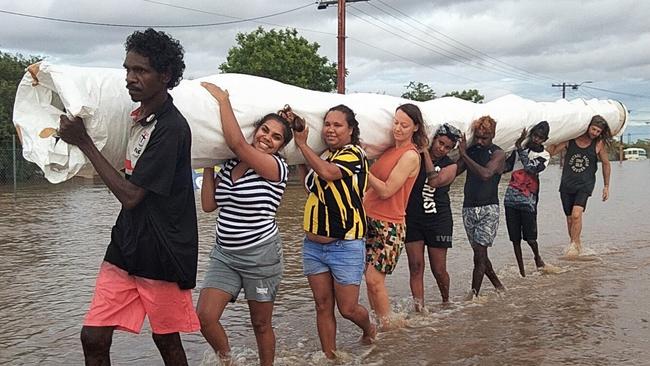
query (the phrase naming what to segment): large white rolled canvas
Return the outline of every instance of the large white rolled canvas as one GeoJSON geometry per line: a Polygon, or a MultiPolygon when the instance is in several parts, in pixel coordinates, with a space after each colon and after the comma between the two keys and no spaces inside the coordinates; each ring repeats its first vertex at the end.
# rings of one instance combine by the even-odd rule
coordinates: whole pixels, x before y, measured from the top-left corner
{"type": "MultiPolygon", "coordinates": [[[[275,112],[289,103],[296,113],[304,117],[310,129],[309,145],[317,151],[325,148],[320,136],[324,114],[331,106],[345,104],[353,109],[360,123],[361,139],[370,157],[375,157],[391,145],[393,116],[397,105],[410,102],[421,108],[430,136],[441,123],[450,122],[469,134],[470,122],[484,115],[490,115],[498,122],[494,143],[509,151],[522,130],[542,120],[548,121],[551,127],[549,143],[556,143],[577,137],[584,132],[593,115],[599,114],[606,119],[613,133],[621,132],[627,120],[627,111],[624,105],[614,100],[583,99],[536,102],[513,95],[507,95],[484,104],[478,104],[452,97],[440,98],[425,102],[414,102],[401,98],[378,94],[358,93],[344,95],[307,90],[260,77],[237,74],[217,74],[194,80],[184,80],[170,92],[175,104],[188,121],[192,131],[192,165],[196,168],[211,166],[233,156],[225,143],[220,127],[218,104],[200,85],[200,81],[209,81],[229,90],[235,114],[245,135],[251,137],[254,122],[269,112],[275,112]]],[[[60,113],[83,117],[89,134],[104,156],[118,169],[122,169],[130,122],[129,113],[138,106],[130,98],[125,87],[125,72],[121,69],[76,67],[42,62],[34,76],[27,71],[18,88],[14,108],[14,123],[21,136],[24,158],[39,165],[49,182],[58,183],[77,175],[93,175],[92,167],[80,150],[52,136],[43,138],[38,134],[46,128],[58,128],[60,113]]],[[[282,151],[289,164],[303,163],[303,159],[292,142],[282,151]]]]}

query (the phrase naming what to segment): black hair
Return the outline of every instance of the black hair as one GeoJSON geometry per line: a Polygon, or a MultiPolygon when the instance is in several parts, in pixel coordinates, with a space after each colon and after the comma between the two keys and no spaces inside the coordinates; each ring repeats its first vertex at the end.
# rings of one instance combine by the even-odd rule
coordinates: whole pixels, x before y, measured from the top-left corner
{"type": "Polygon", "coordinates": [[[331,108],[326,112],[325,116],[326,118],[327,114],[333,111],[337,111],[343,113],[345,116],[346,121],[349,127],[352,128],[351,143],[355,145],[360,145],[360,132],[359,123],[356,119],[355,114],[352,109],[347,106],[343,104],[338,105],[331,108]]]}
{"type": "Polygon", "coordinates": [[[178,85],[182,79],[183,72],[185,68],[185,64],[183,60],[184,51],[179,41],[173,38],[164,32],[149,28],[144,31],[136,31],[127,37],[125,44],[125,48],[126,52],[135,52],[140,55],[148,58],[150,66],[159,73],[167,73],[171,76],[166,88],[171,89],[178,85]]]}
{"type": "Polygon", "coordinates": [[[550,129],[549,123],[546,121],[541,121],[531,128],[528,137],[531,138],[533,134],[539,137],[544,141],[548,140],[550,129]]]}
{"type": "Polygon", "coordinates": [[[428,147],[428,140],[426,130],[426,128],[422,114],[419,108],[415,105],[410,103],[405,104],[401,105],[395,110],[400,110],[406,114],[413,122],[417,129],[413,134],[412,139],[413,143],[419,148],[428,147]]]}
{"type": "Polygon", "coordinates": [[[271,120],[275,120],[281,123],[283,127],[284,131],[284,140],[282,146],[279,148],[282,148],[288,144],[292,140],[293,136],[292,129],[289,122],[283,117],[276,113],[269,113],[261,118],[260,120],[254,123],[254,135],[262,125],[267,121],[271,120]]]}

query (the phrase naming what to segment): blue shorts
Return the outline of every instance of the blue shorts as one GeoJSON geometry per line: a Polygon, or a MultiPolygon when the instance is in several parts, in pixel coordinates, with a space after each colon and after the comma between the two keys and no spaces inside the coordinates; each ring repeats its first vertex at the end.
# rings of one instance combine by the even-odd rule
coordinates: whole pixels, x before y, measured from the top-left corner
{"type": "Polygon", "coordinates": [[[327,244],[323,244],[311,241],[305,237],[303,244],[303,274],[307,276],[330,272],[335,281],[340,285],[360,285],[365,267],[365,243],[363,239],[349,240],[336,240],[327,244]]]}

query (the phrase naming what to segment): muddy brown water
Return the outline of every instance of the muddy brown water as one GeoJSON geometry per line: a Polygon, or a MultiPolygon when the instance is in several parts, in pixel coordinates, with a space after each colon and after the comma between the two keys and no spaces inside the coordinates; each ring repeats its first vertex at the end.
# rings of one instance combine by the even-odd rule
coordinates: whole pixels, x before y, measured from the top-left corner
{"type": "MultiPolygon", "coordinates": [[[[408,320],[405,328],[381,334],[371,347],[357,344],[360,333],[349,321],[339,318],[338,343],[341,354],[339,364],[360,365],[650,365],[650,189],[650,161],[612,163],[611,199],[603,204],[599,198],[602,185],[600,170],[594,196],[589,200],[584,222],[583,240],[591,256],[583,261],[566,261],[559,259],[568,241],[558,191],[560,168],[552,165],[542,176],[539,222],[541,252],[545,261],[558,267],[560,273],[543,275],[534,271],[531,251],[524,247],[527,278],[520,278],[505,228],[503,215],[496,243],[489,253],[496,270],[508,290],[504,295],[496,294],[487,280],[483,283],[483,297],[477,301],[464,301],[470,285],[472,256],[460,219],[462,176],[451,188],[455,223],[454,246],[448,253],[452,305],[443,308],[431,273],[425,274],[427,314],[413,314],[405,253],[387,283],[395,311],[408,320]]],[[[93,291],[94,280],[120,205],[104,185],[79,180],[57,185],[46,184],[20,188],[15,200],[10,186],[0,188],[0,365],[67,365],[84,363],[78,334],[93,291]]],[[[278,217],[285,252],[285,272],[274,314],[277,343],[276,365],[303,365],[324,364],[315,328],[315,313],[308,284],[301,271],[301,226],[304,195],[298,184],[288,187],[278,217]]],[[[246,304],[240,300],[226,309],[223,319],[236,358],[241,365],[257,364],[256,348],[246,304]]],[[[111,351],[114,365],[158,365],[162,363],[146,325],[140,336],[116,331],[111,351]]],[[[214,240],[214,214],[199,213],[200,250],[199,282],[214,240]]],[[[209,347],[199,333],[182,335],[190,365],[211,364],[209,347]]],[[[362,286],[362,304],[368,302],[362,286]]],[[[507,175],[499,191],[503,196],[507,175]]]]}

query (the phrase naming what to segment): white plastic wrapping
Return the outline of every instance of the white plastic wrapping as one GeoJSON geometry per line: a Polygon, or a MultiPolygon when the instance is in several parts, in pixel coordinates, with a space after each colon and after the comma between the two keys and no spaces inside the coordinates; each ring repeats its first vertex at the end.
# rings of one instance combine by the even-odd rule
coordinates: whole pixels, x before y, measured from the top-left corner
{"type": "MultiPolygon", "coordinates": [[[[506,150],[512,149],[523,128],[530,127],[542,120],[548,121],[550,126],[549,143],[556,143],[577,137],[584,132],[592,116],[599,113],[606,119],[613,133],[623,130],[627,117],[627,110],[621,103],[613,100],[560,100],[556,102],[536,102],[513,95],[508,95],[484,104],[477,104],[451,97],[440,98],[425,102],[414,102],[401,98],[377,94],[359,93],[344,95],[312,91],[280,83],[269,79],[239,74],[218,74],[195,80],[184,80],[170,92],[177,107],[188,121],[192,130],[192,165],[196,168],[210,166],[233,156],[225,143],[220,127],[217,102],[199,85],[200,81],[209,81],[229,91],[235,114],[245,135],[251,137],[254,122],[267,113],[279,110],[286,104],[290,104],[294,111],[305,119],[310,129],[308,144],[317,151],[325,148],[320,136],[324,114],[331,106],[345,104],[354,110],[360,123],[361,139],[370,157],[376,156],[392,144],[390,131],[395,108],[410,101],[421,108],[430,136],[439,124],[449,122],[468,134],[471,122],[482,115],[491,115],[497,122],[495,143],[506,150]]],[[[59,65],[42,62],[35,76],[38,81],[27,71],[18,88],[14,109],[14,123],[21,136],[24,157],[38,165],[51,183],[58,183],[77,175],[91,175],[94,171],[80,150],[52,136],[40,137],[40,133],[47,128],[58,128],[60,114],[66,113],[84,118],[89,135],[103,154],[116,168],[121,169],[124,159],[131,111],[137,107],[131,100],[125,87],[125,73],[122,69],[88,68],[59,65]]],[[[304,160],[292,142],[282,151],[290,165],[300,163],[304,160]]]]}

